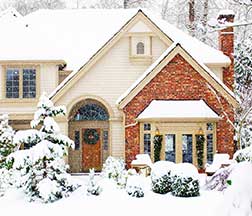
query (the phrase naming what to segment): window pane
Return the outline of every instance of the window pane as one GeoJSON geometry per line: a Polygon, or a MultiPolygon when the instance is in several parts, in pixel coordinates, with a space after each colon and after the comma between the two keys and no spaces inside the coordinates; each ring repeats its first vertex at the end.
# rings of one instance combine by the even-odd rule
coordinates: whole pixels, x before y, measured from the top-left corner
{"type": "Polygon", "coordinates": [[[80,148],[80,132],[79,131],[75,131],[74,138],[75,146],[75,150],[79,150],[80,148]]]}
{"type": "Polygon", "coordinates": [[[151,129],[151,124],[149,123],[144,123],[144,131],[150,131],[151,129]]]}
{"type": "Polygon", "coordinates": [[[151,155],[151,134],[144,134],[144,153],[147,154],[151,155]]]}
{"type": "Polygon", "coordinates": [[[144,43],[143,42],[139,42],[138,44],[137,42],[137,54],[144,54],[144,43]]]}
{"type": "Polygon", "coordinates": [[[214,152],[213,147],[213,134],[208,134],[207,137],[207,163],[211,164],[213,161],[213,156],[214,152]]]}
{"type": "Polygon", "coordinates": [[[175,142],[175,134],[167,134],[165,137],[165,160],[168,161],[175,162],[176,160],[176,156],[175,158],[176,153],[175,142]]]}
{"type": "Polygon", "coordinates": [[[103,131],[103,150],[106,150],[107,152],[108,148],[108,131],[103,131]]]}
{"type": "Polygon", "coordinates": [[[18,69],[8,68],[6,72],[6,98],[19,98],[19,71],[18,69]]]}
{"type": "Polygon", "coordinates": [[[207,130],[212,131],[214,126],[213,127],[213,123],[207,123],[207,130]]]}
{"type": "Polygon", "coordinates": [[[23,69],[23,98],[35,98],[36,96],[36,70],[34,69],[23,69]]]}
{"type": "Polygon", "coordinates": [[[183,162],[193,163],[192,162],[192,134],[183,134],[182,137],[182,146],[183,158],[183,162]]]}

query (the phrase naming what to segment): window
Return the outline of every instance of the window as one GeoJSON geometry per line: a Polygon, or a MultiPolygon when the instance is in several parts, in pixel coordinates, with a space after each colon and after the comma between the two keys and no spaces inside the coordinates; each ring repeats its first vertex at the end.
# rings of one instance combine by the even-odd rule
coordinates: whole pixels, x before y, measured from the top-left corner
{"type": "Polygon", "coordinates": [[[79,150],[80,148],[80,131],[75,131],[74,134],[75,150],[79,150]]]}
{"type": "Polygon", "coordinates": [[[206,139],[207,151],[207,163],[211,164],[213,162],[214,148],[214,123],[207,123],[206,139]]]}
{"type": "Polygon", "coordinates": [[[138,42],[137,45],[137,54],[139,55],[140,54],[144,54],[145,52],[144,47],[144,43],[142,42],[138,42]]]}
{"type": "Polygon", "coordinates": [[[147,133],[149,134],[144,134],[144,153],[147,154],[151,155],[151,134],[147,133]]]}
{"type": "Polygon", "coordinates": [[[82,106],[77,112],[74,117],[74,120],[78,121],[82,120],[95,121],[105,121],[109,120],[109,115],[105,108],[97,104],[91,103],[90,103],[82,106]]]}
{"type": "Polygon", "coordinates": [[[167,161],[176,162],[176,146],[175,148],[176,142],[176,135],[174,134],[166,134],[165,137],[165,160],[167,161]]]}
{"type": "Polygon", "coordinates": [[[35,98],[36,96],[36,70],[34,69],[23,69],[23,98],[35,98]]]}
{"type": "Polygon", "coordinates": [[[6,71],[6,98],[36,98],[37,93],[36,90],[36,69],[34,68],[22,68],[16,67],[18,68],[7,68],[6,71]]]}
{"type": "Polygon", "coordinates": [[[144,123],[144,131],[150,131],[151,129],[151,124],[149,123],[144,123]]]}
{"type": "Polygon", "coordinates": [[[8,68],[6,72],[6,98],[19,98],[19,80],[20,78],[19,73],[19,69],[17,69],[11,68],[13,69],[8,68]]]}
{"type": "Polygon", "coordinates": [[[192,150],[193,138],[192,134],[183,134],[182,137],[182,146],[183,158],[183,162],[192,163],[192,150]]]}
{"type": "Polygon", "coordinates": [[[108,131],[103,131],[103,150],[107,151],[108,149],[108,131]]]}

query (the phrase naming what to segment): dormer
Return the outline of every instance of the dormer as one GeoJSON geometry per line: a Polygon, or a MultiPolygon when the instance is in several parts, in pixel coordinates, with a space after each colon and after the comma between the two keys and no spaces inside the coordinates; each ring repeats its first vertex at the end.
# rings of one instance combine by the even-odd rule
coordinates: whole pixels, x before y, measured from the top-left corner
{"type": "Polygon", "coordinates": [[[148,63],[152,62],[152,38],[154,35],[150,28],[142,21],[138,21],[128,32],[129,42],[129,55],[130,61],[134,62],[143,63],[148,63]]]}

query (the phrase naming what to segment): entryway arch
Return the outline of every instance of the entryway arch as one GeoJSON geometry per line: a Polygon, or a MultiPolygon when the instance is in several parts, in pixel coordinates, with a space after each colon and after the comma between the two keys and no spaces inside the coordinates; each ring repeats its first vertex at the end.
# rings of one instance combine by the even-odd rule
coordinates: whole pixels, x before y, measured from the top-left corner
{"type": "Polygon", "coordinates": [[[94,168],[97,170],[101,170],[103,162],[105,161],[109,154],[110,122],[109,124],[110,115],[105,105],[101,102],[92,98],[87,98],[80,101],[73,105],[70,111],[68,116],[69,134],[70,138],[75,141],[75,149],[69,151],[69,160],[70,168],[71,172],[87,172],[90,168],[94,168]]]}

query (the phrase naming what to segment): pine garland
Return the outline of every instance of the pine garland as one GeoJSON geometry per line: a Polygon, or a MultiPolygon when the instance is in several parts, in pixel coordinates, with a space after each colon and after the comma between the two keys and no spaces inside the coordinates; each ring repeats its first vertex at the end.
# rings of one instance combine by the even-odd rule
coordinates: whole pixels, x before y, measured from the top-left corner
{"type": "Polygon", "coordinates": [[[202,169],[203,167],[204,151],[204,145],[205,139],[204,135],[196,135],[196,146],[197,156],[198,168],[202,169]]]}
{"type": "Polygon", "coordinates": [[[162,143],[163,137],[162,135],[155,135],[154,138],[154,162],[159,161],[160,161],[160,155],[162,147],[162,143]]]}

